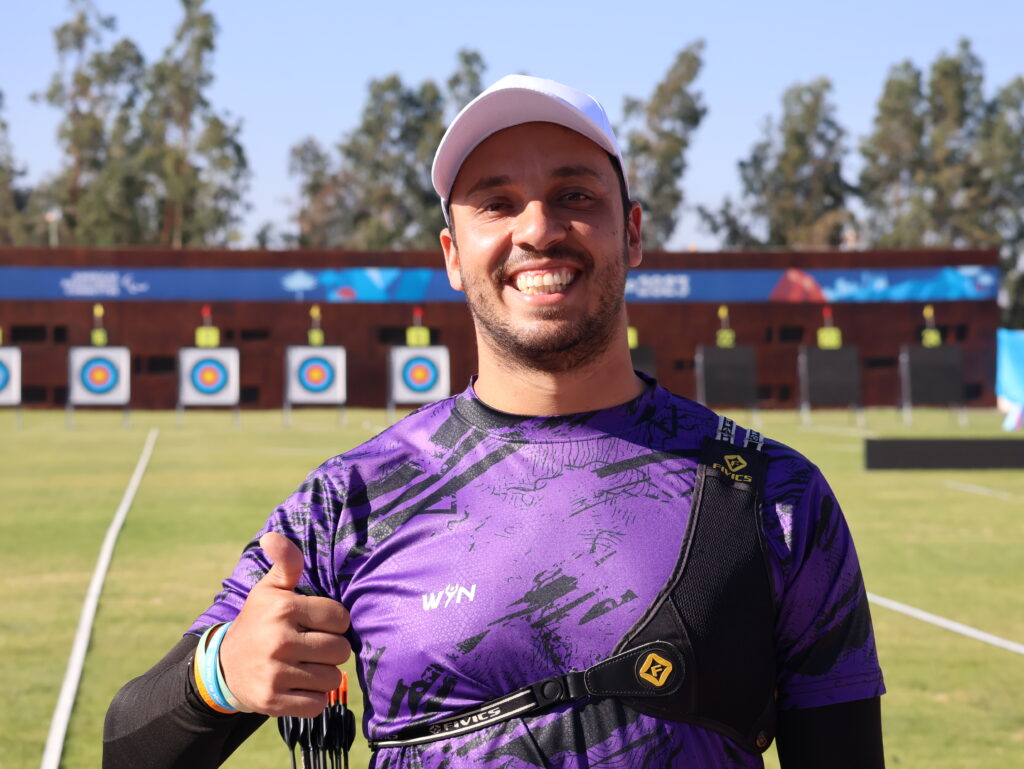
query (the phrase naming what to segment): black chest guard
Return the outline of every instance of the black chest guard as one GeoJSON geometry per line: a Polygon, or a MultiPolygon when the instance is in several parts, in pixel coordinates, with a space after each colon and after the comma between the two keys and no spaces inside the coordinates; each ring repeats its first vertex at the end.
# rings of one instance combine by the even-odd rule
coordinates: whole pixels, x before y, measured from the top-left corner
{"type": "Polygon", "coordinates": [[[775,648],[774,643],[775,603],[764,550],[761,504],[765,458],[760,451],[710,439],[703,446],[688,527],[673,575],[652,606],[615,648],[616,654],[655,640],[669,643],[681,653],[684,673],[677,688],[667,695],[624,699],[633,710],[664,719],[698,724],[733,738],[751,752],[765,751],[775,736],[775,648]]]}
{"type": "Polygon", "coordinates": [[[719,435],[723,440],[708,439],[702,447],[688,525],[672,575],[648,610],[620,641],[611,656],[586,670],[548,678],[446,719],[409,725],[393,737],[370,741],[371,748],[419,744],[470,732],[559,703],[585,697],[616,696],[631,708],[662,719],[696,724],[728,736],[749,752],[764,752],[775,735],[775,663],[774,630],[776,608],[767,564],[761,517],[762,492],[766,461],[760,450],[763,440],[757,432],[748,431],[744,448],[730,442],[734,430],[731,421],[723,419],[719,435]]]}

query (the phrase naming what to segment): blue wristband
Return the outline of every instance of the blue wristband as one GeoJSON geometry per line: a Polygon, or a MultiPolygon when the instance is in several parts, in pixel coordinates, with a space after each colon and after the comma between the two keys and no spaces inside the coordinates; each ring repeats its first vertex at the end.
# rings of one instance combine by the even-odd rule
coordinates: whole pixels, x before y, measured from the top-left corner
{"type": "Polygon", "coordinates": [[[212,632],[210,637],[209,646],[205,651],[202,670],[203,682],[209,694],[219,707],[232,712],[236,711],[223,695],[218,682],[219,649],[227,630],[231,623],[229,621],[212,632]]]}

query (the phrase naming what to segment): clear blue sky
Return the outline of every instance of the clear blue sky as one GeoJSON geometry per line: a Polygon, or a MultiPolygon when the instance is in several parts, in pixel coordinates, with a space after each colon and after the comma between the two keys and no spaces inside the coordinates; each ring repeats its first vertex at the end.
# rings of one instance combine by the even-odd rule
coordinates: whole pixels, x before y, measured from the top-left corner
{"type": "MultiPolygon", "coordinates": [[[[715,204],[738,189],[736,163],[758,139],[765,116],[778,116],[781,95],[788,86],[823,75],[831,78],[840,121],[848,131],[851,150],[869,129],[888,68],[907,57],[925,70],[942,50],[953,51],[960,36],[968,37],[984,63],[988,94],[1023,71],[1024,2],[1020,0],[818,0],[735,0],[731,2],[618,2],[551,0],[499,4],[462,1],[353,3],[342,0],[294,0],[288,3],[253,0],[212,0],[210,7],[219,25],[212,102],[243,121],[243,138],[253,173],[244,231],[248,237],[266,220],[289,229],[297,188],[287,172],[289,147],[310,134],[330,146],[356,125],[370,79],[397,71],[407,83],[429,78],[443,81],[455,67],[455,52],[463,46],[480,50],[488,66],[487,83],[509,72],[522,71],[558,79],[591,92],[604,103],[614,122],[620,118],[623,96],[647,96],[682,47],[699,38],[706,42],[705,66],[697,82],[709,110],[692,147],[684,183],[688,204],[715,204]]],[[[3,0],[0,33],[0,84],[15,155],[33,181],[55,171],[60,163],[55,137],[58,116],[51,107],[31,102],[30,93],[44,89],[57,64],[51,30],[69,16],[66,0],[3,0]]],[[[149,61],[160,56],[180,15],[178,0],[97,0],[101,10],[118,18],[118,32],[137,41],[149,61]]],[[[687,209],[672,245],[711,247],[716,242],[701,230],[696,214],[687,209]]],[[[851,153],[849,170],[856,170],[857,158],[851,153]]]]}

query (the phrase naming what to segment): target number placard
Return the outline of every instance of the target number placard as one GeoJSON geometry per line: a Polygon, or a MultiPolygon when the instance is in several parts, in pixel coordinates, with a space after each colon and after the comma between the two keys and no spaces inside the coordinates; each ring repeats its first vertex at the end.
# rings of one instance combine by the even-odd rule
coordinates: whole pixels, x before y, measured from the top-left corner
{"type": "Polygon", "coordinates": [[[343,346],[289,346],[286,351],[286,382],[285,395],[287,403],[299,404],[343,405],[346,401],[346,352],[343,346]]]}
{"type": "Polygon", "coordinates": [[[390,387],[389,402],[399,404],[414,404],[428,403],[450,396],[450,374],[449,351],[446,346],[430,346],[418,347],[399,346],[391,348],[389,355],[389,379],[390,387]]]}
{"type": "Polygon", "coordinates": [[[16,406],[21,404],[21,350],[16,347],[0,347],[0,406],[16,406]]]}
{"type": "Polygon", "coordinates": [[[179,404],[183,406],[236,406],[239,401],[239,352],[237,348],[207,348],[189,347],[179,349],[179,404]]]}
{"type": "Polygon", "coordinates": [[[75,406],[97,405],[126,406],[130,400],[130,350],[126,347],[104,347],[81,346],[69,348],[69,373],[68,394],[69,402],[75,406]]]}

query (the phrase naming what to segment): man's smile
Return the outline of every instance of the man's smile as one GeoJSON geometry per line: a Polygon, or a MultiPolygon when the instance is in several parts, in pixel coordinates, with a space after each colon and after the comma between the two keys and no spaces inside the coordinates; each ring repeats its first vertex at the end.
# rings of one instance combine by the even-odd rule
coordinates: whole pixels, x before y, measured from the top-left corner
{"type": "Polygon", "coordinates": [[[579,273],[578,270],[566,267],[559,267],[547,269],[535,269],[519,271],[511,276],[510,284],[519,291],[528,295],[561,293],[574,282],[579,273]]]}

